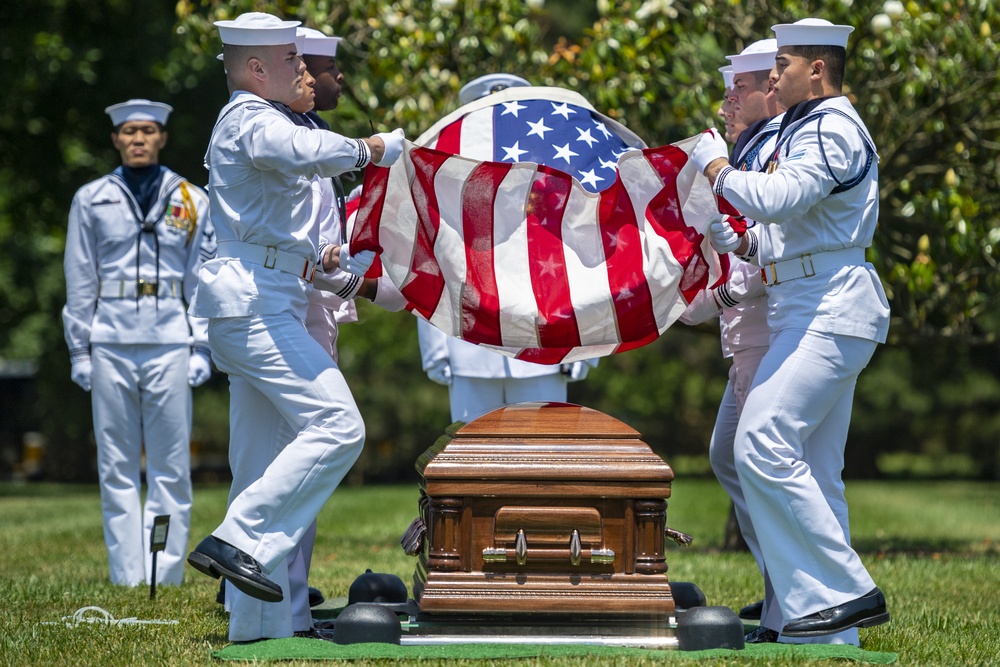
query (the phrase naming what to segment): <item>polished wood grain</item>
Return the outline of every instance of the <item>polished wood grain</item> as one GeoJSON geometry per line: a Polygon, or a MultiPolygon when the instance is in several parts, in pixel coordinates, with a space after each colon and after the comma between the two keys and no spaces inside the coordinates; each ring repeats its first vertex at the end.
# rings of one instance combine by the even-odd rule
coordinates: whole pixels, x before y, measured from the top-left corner
{"type": "Polygon", "coordinates": [[[428,531],[414,576],[414,595],[423,614],[507,613],[558,614],[669,615],[674,613],[664,552],[666,510],[673,470],[642,441],[639,433],[619,420],[585,407],[561,403],[526,403],[504,407],[467,424],[455,424],[417,460],[421,491],[420,512],[428,531]]]}

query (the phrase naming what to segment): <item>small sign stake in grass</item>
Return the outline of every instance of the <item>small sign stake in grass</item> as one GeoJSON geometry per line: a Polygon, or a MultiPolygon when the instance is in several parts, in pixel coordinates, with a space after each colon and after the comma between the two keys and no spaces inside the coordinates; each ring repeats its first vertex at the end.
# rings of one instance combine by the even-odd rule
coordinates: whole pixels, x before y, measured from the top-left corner
{"type": "Polygon", "coordinates": [[[153,525],[151,529],[150,548],[152,559],[150,590],[150,600],[154,599],[156,594],[157,554],[165,548],[169,529],[170,515],[159,515],[154,518],[153,525]]]}

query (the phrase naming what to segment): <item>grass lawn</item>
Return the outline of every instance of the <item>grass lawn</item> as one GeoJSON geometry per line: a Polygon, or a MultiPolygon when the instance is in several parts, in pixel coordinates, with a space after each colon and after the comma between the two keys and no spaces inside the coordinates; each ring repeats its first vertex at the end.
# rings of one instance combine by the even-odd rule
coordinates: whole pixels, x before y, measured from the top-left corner
{"type": "MultiPolygon", "coordinates": [[[[97,487],[92,486],[0,485],[0,666],[15,665],[159,665],[180,666],[218,664],[210,652],[227,644],[227,618],[215,601],[218,582],[188,568],[188,582],[182,587],[158,587],[157,598],[150,602],[147,587],[128,589],[109,585],[97,487]],[[109,626],[48,624],[92,604],[120,618],[178,620],[178,625],[109,626]]],[[[852,534],[865,563],[888,598],[892,623],[860,632],[863,649],[899,653],[901,665],[1000,665],[1000,485],[963,482],[849,482],[852,534]]],[[[401,551],[397,541],[418,510],[416,485],[338,489],[321,514],[310,582],[330,597],[345,596],[352,581],[366,569],[397,574],[410,585],[415,562],[401,551]]],[[[728,500],[714,479],[677,479],[668,512],[668,525],[697,537],[691,549],[668,546],[669,578],[697,583],[711,604],[737,608],[762,596],[759,576],[749,554],[719,552],[728,500]]],[[[196,487],[191,546],[214,528],[224,515],[227,486],[196,487]]],[[[540,658],[525,660],[449,662],[479,667],[486,664],[577,665],[579,658],[540,658]]],[[[653,664],[653,660],[607,660],[591,662],[602,665],[653,664]]],[[[745,664],[749,661],[737,657],[727,661],[698,661],[702,665],[745,664]]],[[[786,660],[769,664],[835,664],[786,660]]],[[[362,660],[354,665],[388,664],[362,660]]],[[[317,663],[283,662],[288,665],[317,663]]]]}

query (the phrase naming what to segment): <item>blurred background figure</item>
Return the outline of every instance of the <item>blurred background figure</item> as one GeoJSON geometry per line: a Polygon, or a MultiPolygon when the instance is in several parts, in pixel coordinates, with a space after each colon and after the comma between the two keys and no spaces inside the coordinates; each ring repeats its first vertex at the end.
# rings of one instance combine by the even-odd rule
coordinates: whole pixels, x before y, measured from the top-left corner
{"type": "Polygon", "coordinates": [[[91,395],[106,543],[112,583],[134,587],[152,579],[149,539],[154,516],[171,516],[166,547],[158,557],[157,581],[162,584],[182,584],[191,505],[190,448],[192,413],[191,387],[204,383],[212,373],[205,321],[189,316],[185,309],[196,293],[200,264],[216,252],[206,193],[159,163],[159,154],[168,140],[164,127],[173,107],[143,99],[135,99],[106,108],[113,125],[112,141],[123,162],[115,171],[82,187],[74,197],[69,217],[64,262],[68,298],[63,313],[65,338],[70,350],[72,380],[91,395]],[[143,454],[145,458],[147,491],[144,505],[140,496],[143,454]]]}

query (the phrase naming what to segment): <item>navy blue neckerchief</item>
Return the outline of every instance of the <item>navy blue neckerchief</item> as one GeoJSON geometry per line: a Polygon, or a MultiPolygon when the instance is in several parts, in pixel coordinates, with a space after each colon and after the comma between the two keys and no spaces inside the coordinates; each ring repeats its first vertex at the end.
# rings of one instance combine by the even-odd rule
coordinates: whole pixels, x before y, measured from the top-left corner
{"type": "Polygon", "coordinates": [[[771,119],[769,118],[764,118],[749,125],[738,137],[732,149],[730,156],[730,163],[738,168],[737,163],[746,146],[771,119]]]}
{"type": "Polygon", "coordinates": [[[156,305],[158,310],[159,284],[159,239],[155,229],[159,216],[150,220],[149,214],[154,204],[159,198],[163,177],[163,168],[157,164],[136,168],[122,165],[115,170],[114,175],[118,176],[127,187],[139,209],[136,216],[140,224],[140,228],[136,238],[136,308],[138,312],[141,295],[139,288],[142,238],[144,234],[151,233],[153,238],[156,267],[154,282],[156,286],[156,305]]]}
{"type": "Polygon", "coordinates": [[[789,108],[783,118],[778,131],[778,143],[784,138],[784,134],[789,125],[800,120],[810,114],[818,105],[834,97],[827,97],[823,98],[818,98],[801,102],[789,108]]]}
{"type": "MultiPolygon", "coordinates": [[[[770,137],[776,134],[776,130],[764,131],[767,124],[771,122],[772,118],[764,118],[750,125],[738,138],[731,157],[731,164],[738,169],[745,171],[750,169],[762,149],[770,137]]],[[[766,170],[766,160],[761,170],[766,170]]]]}
{"type": "MultiPolygon", "coordinates": [[[[817,133],[821,133],[821,127],[822,117],[828,113],[836,114],[843,117],[856,127],[864,143],[866,152],[866,162],[861,172],[844,182],[839,180],[830,167],[823,150],[823,142],[818,143],[828,170],[831,175],[837,183],[836,187],[832,189],[831,194],[838,194],[849,190],[859,184],[865,177],[873,164],[876,153],[875,148],[861,126],[849,115],[838,109],[830,108],[814,113],[817,120],[817,133]]],[[[772,156],[772,160],[776,159],[781,147],[792,135],[785,137],[785,131],[791,124],[808,117],[823,102],[834,97],[829,97],[805,101],[795,105],[786,112],[779,129],[775,151],[772,156]]],[[[793,135],[804,123],[796,126],[792,131],[793,135]]]]}
{"type": "Polygon", "coordinates": [[[269,103],[276,109],[285,115],[296,125],[310,128],[314,127],[307,117],[305,113],[299,113],[294,111],[287,105],[283,103],[268,100],[269,103]]]}
{"type": "Polygon", "coordinates": [[[116,170],[125,182],[140,208],[143,220],[147,216],[158,197],[162,179],[162,168],[158,163],[144,167],[135,168],[122,165],[116,170]]]}
{"type": "Polygon", "coordinates": [[[304,115],[308,118],[315,124],[318,129],[329,130],[331,129],[329,124],[315,111],[309,111],[304,115]]]}

